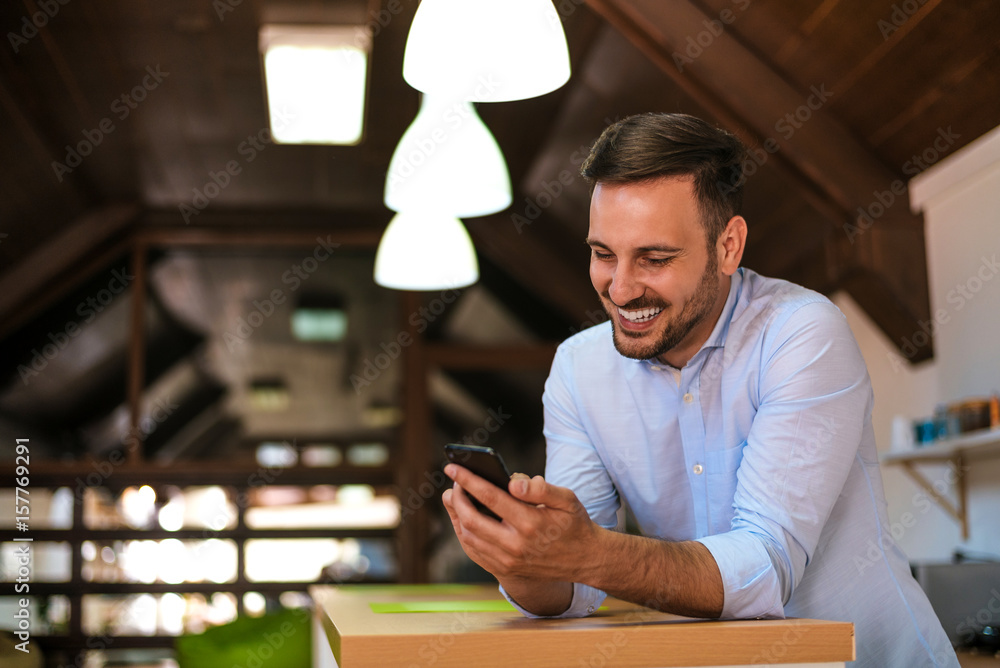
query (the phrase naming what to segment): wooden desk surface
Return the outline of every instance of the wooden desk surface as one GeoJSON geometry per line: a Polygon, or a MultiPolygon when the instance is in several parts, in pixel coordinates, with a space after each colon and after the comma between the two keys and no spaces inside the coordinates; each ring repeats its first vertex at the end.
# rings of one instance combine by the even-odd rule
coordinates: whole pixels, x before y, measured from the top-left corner
{"type": "Polygon", "coordinates": [[[415,668],[419,666],[478,668],[529,666],[533,668],[603,666],[717,666],[721,665],[842,662],[854,659],[854,632],[852,623],[801,619],[730,621],[708,621],[679,617],[609,598],[603,608],[588,618],[527,620],[515,610],[483,612],[373,612],[370,603],[503,600],[495,586],[453,585],[444,587],[398,586],[317,586],[309,589],[340,668],[367,666],[415,668]]]}

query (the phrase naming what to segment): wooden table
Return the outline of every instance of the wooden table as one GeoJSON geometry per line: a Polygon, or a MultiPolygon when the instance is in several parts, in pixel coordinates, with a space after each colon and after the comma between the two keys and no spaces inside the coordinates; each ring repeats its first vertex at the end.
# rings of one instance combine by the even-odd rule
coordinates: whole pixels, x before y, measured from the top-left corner
{"type": "Polygon", "coordinates": [[[692,620],[609,598],[597,613],[582,619],[527,619],[503,601],[496,586],[463,585],[344,586],[316,586],[309,590],[316,604],[316,625],[319,647],[327,657],[318,656],[314,665],[331,666],[333,657],[341,668],[376,667],[417,667],[505,668],[527,666],[533,668],[623,666],[729,666],[775,664],[786,666],[839,666],[855,658],[853,624],[803,619],[730,621],[692,620]],[[442,607],[434,612],[389,612],[386,608],[424,609],[442,607]]]}

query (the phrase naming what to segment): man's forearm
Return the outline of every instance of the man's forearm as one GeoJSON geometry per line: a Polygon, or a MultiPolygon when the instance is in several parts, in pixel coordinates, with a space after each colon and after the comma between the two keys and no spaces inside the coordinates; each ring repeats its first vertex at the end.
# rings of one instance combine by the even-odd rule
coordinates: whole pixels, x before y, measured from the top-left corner
{"type": "Polygon", "coordinates": [[[554,616],[565,612],[571,604],[573,595],[573,583],[565,582],[529,580],[514,578],[503,578],[500,582],[507,594],[523,608],[534,614],[542,616],[554,616]]]}
{"type": "Polygon", "coordinates": [[[724,589],[721,574],[713,557],[706,547],[694,541],[668,542],[601,529],[599,536],[599,545],[588,557],[578,576],[580,582],[602,590],[617,598],[676,614],[695,617],[714,618],[721,616],[724,603],[724,589]]]}

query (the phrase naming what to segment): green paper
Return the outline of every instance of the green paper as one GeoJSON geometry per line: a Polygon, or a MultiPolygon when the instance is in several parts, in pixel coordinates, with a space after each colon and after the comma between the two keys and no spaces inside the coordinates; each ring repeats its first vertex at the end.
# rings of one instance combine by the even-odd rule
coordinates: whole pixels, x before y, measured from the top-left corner
{"type": "Polygon", "coordinates": [[[389,594],[407,596],[411,595],[430,596],[440,596],[471,593],[480,590],[479,586],[466,584],[417,584],[389,585],[367,584],[355,584],[351,585],[337,585],[337,590],[345,593],[356,594],[389,594]]]}
{"type": "Polygon", "coordinates": [[[510,612],[515,610],[506,600],[501,599],[494,599],[490,600],[460,600],[438,601],[381,602],[371,602],[370,607],[374,613],[422,613],[461,612],[510,612]]]}

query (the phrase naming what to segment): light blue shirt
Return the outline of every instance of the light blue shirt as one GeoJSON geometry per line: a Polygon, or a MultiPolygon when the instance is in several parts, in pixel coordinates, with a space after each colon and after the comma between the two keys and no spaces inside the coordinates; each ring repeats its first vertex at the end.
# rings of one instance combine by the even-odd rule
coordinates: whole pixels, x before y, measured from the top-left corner
{"type": "MultiPolygon", "coordinates": [[[[859,667],[959,666],[955,654],[925,595],[910,574],[906,558],[891,537],[871,420],[873,397],[865,363],[843,315],[827,298],[806,288],[741,269],[733,276],[725,308],[707,342],[679,372],[655,360],[629,360],[613,347],[610,322],[590,328],[563,342],[556,355],[544,392],[547,481],[574,490],[596,523],[614,529],[622,501],[632,510],[642,534],[670,541],[698,540],[711,552],[722,574],[725,594],[722,618],[765,618],[798,617],[854,622],[859,667]]],[[[602,591],[577,583],[570,608],[562,616],[582,616],[594,611],[606,596],[602,591]]]]}

